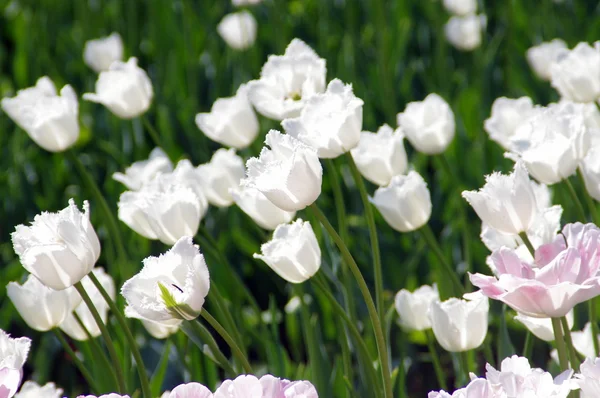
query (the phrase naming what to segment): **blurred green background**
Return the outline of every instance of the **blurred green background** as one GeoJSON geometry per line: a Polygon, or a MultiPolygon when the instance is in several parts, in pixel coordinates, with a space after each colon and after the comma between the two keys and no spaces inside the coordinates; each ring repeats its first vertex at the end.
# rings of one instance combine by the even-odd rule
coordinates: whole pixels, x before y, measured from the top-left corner
{"type": "MultiPolygon", "coordinates": [[[[434,207],[431,225],[458,270],[488,271],[484,261],[487,251],[478,238],[480,222],[459,196],[461,190],[482,186],[485,173],[512,168],[499,146],[489,140],[482,127],[495,97],[531,96],[535,103],[545,104],[559,99],[548,83],[537,79],[525,61],[525,50],[539,42],[561,37],[571,47],[580,42],[600,39],[600,3],[592,0],[538,1],[480,1],[480,12],[486,15],[488,23],[481,48],[466,54],[453,49],[444,39],[443,26],[450,17],[438,0],[269,0],[248,9],[258,20],[258,38],[252,49],[241,52],[230,49],[216,33],[216,24],[234,9],[228,0],[149,0],[0,0],[0,96],[10,96],[47,74],[59,88],[70,83],[79,95],[93,91],[96,74],[83,63],[82,54],[85,41],[119,31],[124,40],[126,58],[135,55],[153,82],[155,97],[147,116],[160,133],[163,144],[172,159],[189,158],[195,164],[207,162],[219,145],[207,139],[194,124],[195,113],[208,111],[216,98],[233,95],[239,84],[258,77],[261,66],[269,54],[281,54],[294,36],[303,39],[327,60],[328,81],[336,77],[353,85],[355,94],[364,100],[364,130],[374,131],[384,122],[396,127],[396,116],[408,102],[423,99],[428,93],[437,92],[449,102],[457,119],[457,136],[445,155],[460,183],[454,183],[443,170],[440,158],[420,155],[407,146],[410,162],[428,181],[434,207]],[[467,212],[469,231],[466,252],[460,232],[461,211],[467,212]]],[[[325,387],[320,396],[349,396],[341,373],[338,340],[342,330],[329,305],[307,282],[302,288],[313,296],[310,319],[282,311],[293,292],[289,285],[251,256],[268,237],[236,207],[225,209],[211,208],[203,223],[203,239],[213,238],[231,266],[225,266],[223,256],[206,252],[212,279],[231,304],[230,309],[243,332],[253,360],[277,376],[319,378],[325,387]],[[250,309],[232,273],[232,268],[253,294],[261,310],[281,314],[281,323],[265,325],[250,309]],[[307,347],[302,338],[302,325],[315,325],[319,357],[313,356],[306,367],[307,347]],[[253,329],[257,323],[268,331],[267,338],[253,329]]],[[[4,113],[0,116],[0,327],[15,335],[27,335],[35,340],[25,374],[41,382],[54,380],[71,395],[85,390],[73,366],[58,366],[69,361],[52,335],[29,331],[6,296],[4,285],[25,275],[13,251],[9,236],[17,224],[30,222],[37,212],[63,209],[70,198],[91,200],[92,218],[104,247],[99,265],[113,271],[115,257],[103,217],[66,155],[49,153],[36,146],[4,113]]],[[[139,120],[121,121],[99,104],[80,101],[81,138],[75,150],[102,189],[113,210],[124,187],[110,178],[111,174],[146,156],[154,146],[139,120]]],[[[436,261],[417,234],[395,233],[377,214],[387,303],[391,305],[396,291],[435,281],[430,271],[436,261]]],[[[424,396],[429,389],[437,388],[421,336],[404,336],[392,321],[390,336],[393,367],[399,366],[401,354],[413,360],[406,381],[399,376],[396,383],[411,396],[424,396]]],[[[341,173],[350,229],[350,247],[368,281],[372,286],[369,240],[360,200],[343,158],[333,163],[341,173]]],[[[172,357],[164,388],[184,379],[214,384],[218,378],[216,368],[193,347],[184,363],[172,357]]],[[[143,258],[166,251],[167,246],[143,239],[119,223],[130,261],[122,270],[126,278],[139,270],[143,258]]],[[[325,273],[337,274],[340,260],[330,241],[321,236],[325,273]]],[[[320,205],[336,224],[327,163],[320,205]]],[[[165,348],[156,341],[143,345],[148,367],[152,372],[165,348]]],[[[563,223],[576,220],[564,187],[555,188],[554,202],[564,205],[563,223]]],[[[261,134],[252,147],[239,153],[246,158],[257,155],[267,130],[278,125],[261,117],[261,134]]],[[[509,335],[517,348],[522,346],[523,330],[509,321],[509,335]]],[[[495,316],[490,327],[491,336],[504,335],[503,323],[495,316]]],[[[371,396],[370,387],[356,378],[356,396],[371,396]]],[[[547,346],[536,349],[540,365],[546,365],[547,346]]],[[[186,349],[185,337],[173,338],[178,348],[186,349]]],[[[441,361],[450,369],[453,359],[445,353],[441,361]]],[[[368,323],[365,307],[359,307],[359,318],[368,323]]],[[[374,340],[366,327],[370,349],[375,352],[374,340]]],[[[139,336],[146,336],[137,323],[139,336]]]]}

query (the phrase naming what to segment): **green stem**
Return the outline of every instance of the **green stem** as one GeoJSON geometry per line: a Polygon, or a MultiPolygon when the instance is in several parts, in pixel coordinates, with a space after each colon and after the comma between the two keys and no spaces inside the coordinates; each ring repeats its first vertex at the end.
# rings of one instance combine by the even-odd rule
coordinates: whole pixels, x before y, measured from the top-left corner
{"type": "Polygon", "coordinates": [[[519,233],[519,235],[520,239],[521,238],[525,245],[528,250],[533,258],[535,259],[535,249],[533,245],[527,235],[526,232],[523,232],[519,233]]]}
{"type": "Polygon", "coordinates": [[[587,218],[584,208],[572,184],[568,178],[567,178],[565,179],[564,180],[565,184],[567,187],[577,210],[581,222],[585,222],[587,218]]]}
{"type": "Polygon", "coordinates": [[[212,296],[215,300],[215,304],[217,308],[217,310],[223,314],[226,329],[231,330],[233,335],[234,339],[242,351],[243,354],[246,355],[245,348],[241,334],[234,320],[230,310],[224,298],[221,294],[216,284],[213,282],[211,285],[211,290],[212,296]]]}
{"type": "Polygon", "coordinates": [[[387,350],[381,323],[377,311],[375,304],[369,290],[369,288],[365,281],[357,264],[343,241],[328,220],[314,202],[310,207],[314,214],[325,228],[338,247],[346,263],[350,268],[366,303],[369,314],[374,330],[380,362],[384,388],[384,396],[387,398],[392,398],[392,388],[390,368],[387,354],[387,350]]]}
{"type": "Polygon", "coordinates": [[[569,363],[567,353],[567,351],[561,326],[561,318],[551,318],[555,339],[557,349],[559,357],[559,361],[562,372],[569,369],[569,363]]]}
{"type": "Polygon", "coordinates": [[[580,364],[577,352],[574,347],[569,327],[568,322],[564,315],[560,320],[562,327],[565,342],[568,349],[571,364],[571,368],[576,371],[579,371],[580,364]]]}
{"type": "Polygon", "coordinates": [[[140,118],[146,130],[150,136],[155,146],[158,147],[162,148],[164,150],[168,150],[161,143],[160,135],[145,115],[144,115],[140,117],[140,118]]]}
{"type": "Polygon", "coordinates": [[[460,366],[464,377],[465,377],[461,384],[467,384],[470,378],[469,371],[469,367],[468,363],[469,363],[467,355],[467,351],[463,351],[458,353],[459,358],[460,362],[460,366]]]}
{"type": "Polygon", "coordinates": [[[92,376],[73,350],[65,338],[60,330],[55,328],[56,329],[52,329],[55,335],[62,345],[64,349],[70,357],[90,387],[93,392],[99,393],[100,391],[97,387],[92,376]]]}
{"type": "Polygon", "coordinates": [[[523,348],[522,355],[522,356],[526,358],[531,358],[531,354],[533,349],[533,344],[534,342],[533,335],[528,329],[527,331],[523,348]]]}
{"type": "Polygon", "coordinates": [[[434,369],[437,379],[439,387],[446,391],[448,390],[444,372],[443,371],[440,363],[439,358],[434,345],[434,337],[432,334],[431,330],[427,330],[426,335],[427,343],[431,358],[434,369]]]}
{"type": "Polygon", "coordinates": [[[597,316],[596,305],[595,300],[597,298],[593,298],[588,301],[588,314],[590,325],[591,323],[592,336],[597,336],[593,340],[594,351],[596,358],[600,352],[598,338],[597,339],[598,333],[597,316]]]}
{"type": "MultiPolygon", "coordinates": [[[[126,388],[123,371],[121,367],[120,360],[117,354],[112,340],[108,331],[91,299],[85,290],[80,281],[73,285],[82,298],[88,308],[99,328],[105,341],[110,356],[117,376],[119,392],[124,393],[126,392],[126,388]]],[[[94,275],[91,271],[88,275],[94,275]]]]}
{"type": "Polygon", "coordinates": [[[137,369],[141,385],[143,398],[151,398],[151,393],[150,386],[144,363],[137,345],[137,343],[130,330],[124,317],[115,303],[106,291],[92,271],[88,275],[90,279],[102,296],[115,316],[121,328],[124,333],[132,353],[137,365],[137,369]]]}
{"type": "MultiPolygon", "coordinates": [[[[180,328],[204,353],[204,343],[208,346],[217,364],[223,368],[228,373],[233,376],[237,374],[225,356],[219,348],[215,340],[207,329],[196,319],[196,320],[182,322],[180,328]]],[[[185,358],[186,357],[185,353],[180,352],[180,357],[185,358]]]]}

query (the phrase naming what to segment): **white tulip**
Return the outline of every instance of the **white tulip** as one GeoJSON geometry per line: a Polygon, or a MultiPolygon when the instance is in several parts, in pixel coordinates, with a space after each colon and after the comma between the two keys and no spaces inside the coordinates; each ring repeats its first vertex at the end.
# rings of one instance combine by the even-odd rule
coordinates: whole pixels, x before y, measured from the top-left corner
{"type": "Polygon", "coordinates": [[[59,398],[63,397],[63,389],[59,388],[52,382],[47,383],[43,386],[41,386],[35,382],[31,381],[26,381],[22,386],[19,391],[15,396],[15,398],[59,398]]]}
{"type": "Polygon", "coordinates": [[[461,16],[465,15],[474,14],[477,10],[477,0],[443,0],[443,4],[447,11],[453,14],[461,16]]]}
{"type": "Polygon", "coordinates": [[[77,96],[70,85],[65,85],[57,96],[55,85],[48,77],[44,76],[36,81],[36,86],[18,91],[16,96],[12,98],[2,98],[1,107],[15,123],[24,130],[37,145],[50,152],[61,152],[72,146],[79,137],[79,127],[78,118],[79,106],[77,96]]]}
{"type": "Polygon", "coordinates": [[[0,329],[0,391],[8,398],[13,397],[17,390],[20,384],[22,376],[22,369],[29,353],[31,341],[28,337],[12,338],[7,333],[0,329]]]}
{"type": "MultiPolygon", "coordinates": [[[[552,322],[551,318],[541,318],[533,317],[518,313],[518,315],[514,317],[515,320],[521,323],[532,333],[538,338],[545,341],[554,341],[555,338],[553,330],[552,322]]],[[[574,318],[572,310],[566,316],[570,330],[573,326],[574,318]]]]}
{"type": "Polygon", "coordinates": [[[218,99],[213,103],[210,113],[201,113],[197,114],[195,120],[198,127],[208,138],[218,143],[238,149],[243,149],[250,145],[255,139],[259,132],[259,125],[257,117],[252,107],[248,98],[248,86],[244,84],[239,87],[235,96],[231,97],[218,99]]]}
{"type": "Polygon", "coordinates": [[[64,321],[65,319],[81,301],[81,297],[73,287],[58,291],[45,286],[34,275],[29,275],[25,283],[22,286],[15,282],[10,282],[7,286],[7,295],[13,303],[15,307],[28,326],[37,331],[47,331],[56,327],[64,321]]]}
{"type": "Polygon", "coordinates": [[[457,49],[463,51],[472,51],[481,45],[482,39],[482,31],[485,29],[487,21],[485,15],[467,15],[465,16],[454,16],[448,21],[444,27],[446,39],[453,46],[457,49]]]}
{"type": "Polygon", "coordinates": [[[462,352],[477,348],[482,344],[486,336],[488,327],[488,321],[489,303],[488,298],[479,293],[474,293],[466,296],[467,300],[452,298],[443,302],[437,300],[432,302],[429,314],[434,334],[439,344],[446,350],[450,352],[462,352]]]}
{"type": "Polygon", "coordinates": [[[319,269],[321,265],[321,252],[315,235],[310,223],[301,219],[298,219],[290,224],[282,224],[277,227],[274,232],[271,240],[261,246],[261,254],[254,254],[254,257],[262,260],[280,276],[289,282],[294,283],[300,283],[305,281],[314,275],[319,269]]]}
{"type": "Polygon", "coordinates": [[[226,207],[232,205],[234,200],[229,190],[238,187],[245,174],[245,168],[243,160],[236,154],[234,149],[225,149],[221,148],[214,153],[209,163],[203,164],[197,167],[196,171],[202,182],[202,188],[209,203],[218,207],[226,207]]]}
{"type": "Polygon", "coordinates": [[[257,21],[251,13],[246,10],[226,15],[217,26],[217,32],[230,47],[237,50],[244,50],[252,46],[255,42],[257,30],[257,21]]]}
{"type": "Polygon", "coordinates": [[[173,170],[173,166],[167,154],[160,148],[156,147],[151,152],[147,160],[137,161],[125,169],[125,173],[115,172],[112,176],[113,179],[122,183],[129,189],[135,191],[141,189],[144,184],[150,182],[158,173],[168,173],[173,170]]]}
{"type": "Polygon", "coordinates": [[[113,62],[110,66],[109,70],[101,72],[96,83],[96,93],[84,93],[83,99],[105,105],[113,114],[123,119],[130,119],[141,115],[149,109],[153,96],[153,91],[152,84],[146,72],[142,69],[138,67],[136,58],[132,57],[125,63],[118,61],[113,62]]]}
{"type": "Polygon", "coordinates": [[[232,0],[232,5],[238,7],[248,5],[253,5],[258,4],[262,2],[262,0],[232,0]]]}
{"type": "Polygon", "coordinates": [[[595,354],[594,357],[587,357],[580,367],[580,373],[575,374],[573,383],[581,390],[580,397],[583,398],[592,398],[600,396],[600,358],[595,358],[595,354]]]}
{"type": "Polygon", "coordinates": [[[551,66],[562,57],[566,55],[568,52],[567,44],[561,39],[554,39],[549,42],[544,42],[536,46],[529,48],[526,53],[526,57],[529,64],[539,78],[546,81],[551,81],[551,66]]]}
{"type": "Polygon", "coordinates": [[[428,313],[432,302],[439,299],[439,294],[436,283],[432,286],[426,285],[421,286],[413,292],[403,289],[398,292],[395,297],[395,308],[399,316],[400,325],[407,331],[423,331],[431,328],[431,322],[428,313]]]}
{"type": "Polygon", "coordinates": [[[320,195],[322,179],[322,168],[315,149],[304,144],[298,140],[288,135],[284,135],[275,130],[270,130],[266,137],[265,142],[270,148],[264,147],[261,151],[259,158],[252,158],[247,161],[247,176],[240,185],[258,189],[262,193],[274,204],[283,210],[290,212],[300,210],[312,204],[320,195]]]}
{"type": "Polygon", "coordinates": [[[385,123],[378,129],[377,133],[366,131],[361,132],[361,136],[358,146],[351,151],[352,156],[361,174],[368,180],[380,186],[384,186],[388,185],[394,176],[404,174],[407,170],[408,165],[406,152],[403,143],[404,136],[400,128],[394,130],[385,123]]]}
{"type": "Polygon", "coordinates": [[[299,116],[301,111],[305,104],[306,100],[316,93],[325,91],[326,65],[325,60],[321,58],[305,43],[298,39],[293,39],[286,49],[285,54],[281,56],[271,55],[263,66],[260,79],[253,81],[249,84],[249,99],[259,113],[271,119],[280,120],[299,116]]]}
{"type": "Polygon", "coordinates": [[[362,111],[363,101],[353,94],[351,85],[345,85],[338,79],[334,79],[329,84],[325,92],[315,94],[307,100],[303,109],[298,117],[282,120],[282,126],[288,134],[317,149],[320,158],[335,158],[349,151],[357,146],[360,139],[360,134],[362,127],[362,111]]]}
{"type": "MultiPolygon", "coordinates": [[[[87,305],[82,301],[75,309],[73,313],[69,314],[59,327],[68,335],[75,340],[84,341],[88,339],[87,333],[80,325],[73,314],[74,313],[80,318],[85,328],[90,334],[94,338],[101,335],[101,331],[87,305]]],[[[99,291],[87,275],[82,281],[83,288],[86,291],[104,323],[106,323],[108,316],[109,306],[99,291]]],[[[111,276],[104,271],[102,267],[96,267],[92,271],[98,280],[112,300],[116,299],[115,283],[111,276]]]]}
{"type": "Polygon", "coordinates": [[[157,339],[165,339],[179,330],[179,324],[177,323],[173,325],[167,325],[143,319],[141,321],[144,327],[148,332],[151,336],[157,339]]]}
{"type": "Polygon", "coordinates": [[[91,271],[100,255],[100,243],[93,227],[89,219],[89,203],[84,201],[82,214],[71,198],[68,207],[56,213],[43,212],[35,217],[31,226],[19,225],[11,235],[14,249],[25,269],[36,277],[45,285],[56,290],[63,290],[75,284],[91,271]]]}
{"type": "Polygon", "coordinates": [[[394,176],[388,186],[378,188],[375,192],[374,197],[369,199],[378,209],[387,223],[394,229],[401,232],[408,232],[418,229],[427,223],[431,215],[432,206],[431,202],[430,193],[424,180],[421,175],[414,171],[410,171],[407,175],[402,175],[394,176]]]}
{"type": "Polygon", "coordinates": [[[511,138],[519,125],[534,114],[534,107],[531,98],[527,97],[523,97],[516,99],[501,97],[496,99],[492,105],[491,116],[484,123],[484,127],[490,138],[507,150],[511,150],[511,138]]]}
{"type": "Polygon", "coordinates": [[[402,129],[412,146],[420,152],[430,155],[437,154],[444,152],[452,140],[455,134],[455,121],[453,112],[447,102],[437,94],[429,94],[423,101],[417,102],[412,102],[407,105],[403,113],[397,114],[397,120],[398,124],[402,129]]]}
{"type": "Polygon", "coordinates": [[[84,46],[84,62],[93,70],[98,73],[109,70],[109,68],[114,61],[122,61],[123,57],[123,43],[121,37],[118,33],[112,33],[111,35],[97,39],[87,41],[84,46]]]}
{"type": "Polygon", "coordinates": [[[580,164],[580,169],[584,178],[586,190],[590,196],[599,201],[600,201],[600,146],[595,146],[591,148],[586,156],[580,164]]]}
{"type": "MultiPolygon", "coordinates": [[[[582,331],[571,332],[571,335],[574,347],[577,352],[587,358],[596,358],[593,339],[593,335],[592,330],[591,323],[587,322],[582,331]]],[[[600,336],[597,335],[596,338],[600,344],[600,336]]]]}
{"type": "Polygon", "coordinates": [[[600,99],[600,42],[596,42],[593,47],[587,43],[581,42],[574,49],[569,51],[551,66],[551,84],[563,97],[572,101],[585,103],[595,101],[600,99]]]}
{"type": "Polygon", "coordinates": [[[240,187],[237,189],[232,189],[230,193],[237,206],[253,220],[257,224],[262,228],[269,230],[274,230],[280,224],[284,224],[289,222],[295,217],[296,211],[289,212],[281,209],[275,205],[269,200],[257,189],[248,187],[240,187]]]}
{"type": "Polygon", "coordinates": [[[123,284],[121,292],[127,303],[124,314],[128,317],[143,319],[171,326],[179,324],[181,320],[193,320],[199,315],[210,287],[209,272],[203,256],[200,252],[198,246],[193,244],[190,236],[180,238],[170,250],[158,257],[149,257],[144,260],[142,270],[123,284]]]}

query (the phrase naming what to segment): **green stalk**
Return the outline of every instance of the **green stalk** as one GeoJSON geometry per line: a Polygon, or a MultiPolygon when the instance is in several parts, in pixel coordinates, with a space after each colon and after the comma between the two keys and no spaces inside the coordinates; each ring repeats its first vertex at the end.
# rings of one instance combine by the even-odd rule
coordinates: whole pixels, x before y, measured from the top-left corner
{"type": "Polygon", "coordinates": [[[213,281],[211,284],[211,296],[215,299],[214,303],[217,307],[217,311],[222,312],[226,329],[231,331],[233,335],[234,339],[242,351],[243,354],[246,355],[245,348],[241,334],[238,329],[225,300],[217,286],[213,281]]]}
{"type": "Polygon", "coordinates": [[[92,376],[73,350],[63,335],[63,332],[56,328],[52,330],[55,335],[62,345],[64,349],[71,358],[75,365],[83,376],[93,392],[99,393],[100,392],[96,385],[92,376]]]}
{"type": "Polygon", "coordinates": [[[527,235],[526,232],[522,232],[520,233],[519,234],[520,239],[521,238],[525,245],[528,250],[533,258],[535,259],[535,249],[527,235]]]}
{"type": "Polygon", "coordinates": [[[384,388],[384,396],[387,398],[392,398],[392,390],[391,375],[386,346],[382,327],[373,298],[357,264],[343,241],[328,220],[315,203],[310,205],[311,210],[325,228],[338,247],[346,263],[352,272],[357,282],[359,289],[365,300],[375,335],[381,368],[384,388]]]}
{"type": "Polygon", "coordinates": [[[533,335],[528,329],[527,331],[524,345],[523,347],[522,356],[527,358],[531,358],[531,354],[532,354],[534,339],[533,340],[533,335]]]}
{"type": "MultiPolygon", "coordinates": [[[[232,376],[236,375],[237,373],[233,368],[224,354],[223,354],[215,340],[207,329],[196,319],[191,321],[183,321],[180,328],[203,352],[204,344],[208,346],[217,364],[232,376]]],[[[186,357],[185,352],[178,352],[183,359],[186,357]]]]}
{"type": "Polygon", "coordinates": [[[444,372],[443,371],[440,363],[439,358],[434,345],[434,337],[430,329],[426,331],[426,336],[428,348],[431,356],[432,362],[437,379],[439,387],[444,390],[448,390],[444,372]]]}
{"type": "MultiPolygon", "coordinates": [[[[577,352],[574,347],[568,322],[565,316],[560,318],[563,331],[564,339],[569,352],[569,356],[572,369],[576,371],[580,368],[580,363],[577,352]]],[[[596,338],[597,340],[597,336],[593,336],[596,338]]]]}
{"type": "Polygon", "coordinates": [[[577,210],[581,222],[585,222],[587,218],[584,208],[572,184],[568,178],[567,178],[565,179],[564,180],[565,184],[567,187],[577,210]]]}
{"type": "Polygon", "coordinates": [[[162,145],[159,133],[157,131],[147,118],[148,117],[144,115],[140,117],[140,118],[146,130],[150,136],[153,142],[156,147],[159,147],[166,151],[167,149],[162,145]]]}
{"type": "Polygon", "coordinates": [[[470,378],[469,371],[469,367],[468,363],[469,363],[467,355],[467,351],[463,351],[457,353],[459,357],[461,370],[462,370],[463,375],[465,378],[461,384],[467,384],[470,378]]]}
{"type": "Polygon", "coordinates": [[[561,326],[561,318],[551,318],[555,339],[557,349],[559,357],[559,361],[562,372],[569,369],[569,363],[567,353],[567,351],[561,326]]]}

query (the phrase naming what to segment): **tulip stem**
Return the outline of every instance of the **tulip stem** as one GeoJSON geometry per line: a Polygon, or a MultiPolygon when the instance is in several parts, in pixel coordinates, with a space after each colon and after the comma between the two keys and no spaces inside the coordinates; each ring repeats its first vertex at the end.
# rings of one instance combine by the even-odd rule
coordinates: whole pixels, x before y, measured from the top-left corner
{"type": "Polygon", "coordinates": [[[569,369],[569,364],[566,347],[561,325],[561,318],[551,318],[555,339],[555,341],[558,353],[560,366],[562,371],[569,369]]]}
{"type": "Polygon", "coordinates": [[[523,348],[522,355],[522,356],[526,358],[530,358],[531,356],[534,342],[533,335],[528,329],[527,331],[523,348]]]}
{"type": "Polygon", "coordinates": [[[52,330],[63,347],[66,352],[87,382],[92,390],[97,393],[100,393],[100,391],[97,387],[92,376],[82,362],[77,356],[63,335],[63,333],[58,329],[54,328],[52,330]]]}
{"type": "MultiPolygon", "coordinates": [[[[470,378],[469,371],[469,363],[467,353],[467,351],[457,352],[459,358],[460,364],[461,369],[465,378],[459,385],[469,384],[468,383],[470,378]]],[[[457,379],[459,379],[458,376],[457,379]]]]}
{"type": "Polygon", "coordinates": [[[382,327],[375,304],[369,290],[369,288],[364,279],[359,268],[344,242],[330,223],[327,218],[320,210],[315,203],[310,205],[311,210],[325,228],[338,247],[344,260],[348,265],[354,276],[365,301],[373,327],[380,361],[384,388],[384,396],[387,398],[392,398],[392,389],[391,376],[386,346],[382,327]]]}
{"type": "Polygon", "coordinates": [[[569,356],[572,370],[573,368],[576,372],[579,369],[580,365],[579,359],[576,350],[575,350],[571,336],[570,330],[566,316],[560,317],[564,338],[569,352],[569,356]]]}
{"type": "Polygon", "coordinates": [[[145,128],[153,142],[155,146],[161,148],[165,150],[167,150],[168,149],[161,145],[161,141],[159,133],[157,131],[147,118],[146,116],[141,116],[140,118],[145,128]]]}
{"type": "MultiPolygon", "coordinates": [[[[590,325],[591,323],[592,336],[598,336],[598,329],[596,311],[596,303],[595,305],[596,296],[588,301],[588,314],[590,325]]],[[[600,352],[598,338],[593,338],[594,354],[596,356],[598,356],[600,352]]]]}
{"type": "MultiPolygon", "coordinates": [[[[204,352],[203,347],[205,343],[208,346],[213,356],[216,363],[228,373],[233,376],[237,374],[225,356],[219,348],[215,340],[208,330],[196,319],[196,320],[182,322],[180,329],[204,352]]],[[[180,356],[185,356],[185,353],[180,353],[180,356]]]]}
{"type": "Polygon", "coordinates": [[[527,235],[526,232],[523,232],[519,233],[519,236],[522,240],[526,247],[530,253],[533,259],[535,260],[535,249],[533,245],[527,235]]]}
{"type": "MultiPolygon", "coordinates": [[[[91,299],[85,290],[80,281],[73,285],[82,298],[99,328],[104,339],[116,373],[117,377],[119,392],[124,393],[126,392],[126,387],[124,379],[123,372],[118,355],[117,354],[113,342],[107,329],[91,299]]],[[[94,272],[87,274],[91,277],[94,272]]]]}
{"type": "Polygon", "coordinates": [[[130,330],[124,317],[115,303],[94,274],[92,271],[88,275],[92,282],[101,294],[115,316],[127,340],[129,347],[137,365],[137,369],[140,380],[142,391],[142,396],[146,398],[152,398],[149,381],[143,361],[137,343],[130,330]]]}
{"type": "Polygon", "coordinates": [[[572,184],[568,178],[567,178],[563,180],[568,189],[576,208],[581,222],[585,223],[587,218],[584,208],[572,184]]]}
{"type": "Polygon", "coordinates": [[[444,390],[448,390],[446,381],[444,373],[441,366],[437,352],[435,348],[434,341],[434,337],[432,334],[431,330],[426,330],[426,335],[427,343],[431,358],[434,369],[437,379],[439,387],[444,390]]]}

